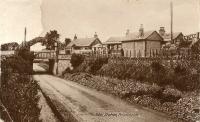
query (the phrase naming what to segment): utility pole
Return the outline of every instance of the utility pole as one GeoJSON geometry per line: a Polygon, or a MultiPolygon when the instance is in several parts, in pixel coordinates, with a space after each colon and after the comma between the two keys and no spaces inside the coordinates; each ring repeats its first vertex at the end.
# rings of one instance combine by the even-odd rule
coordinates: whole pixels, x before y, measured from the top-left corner
{"type": "Polygon", "coordinates": [[[199,25],[199,29],[198,30],[200,33],[200,0],[197,0],[197,9],[198,11],[197,16],[198,14],[198,18],[199,24],[198,22],[199,25]]]}
{"type": "MultiPolygon", "coordinates": [[[[170,8],[171,22],[171,41],[173,41],[173,3],[171,0],[170,4],[170,8]]],[[[174,43],[175,42],[173,42],[173,43],[174,43]]]]}
{"type": "Polygon", "coordinates": [[[22,47],[25,47],[26,45],[26,35],[27,31],[26,33],[26,28],[25,26],[24,33],[24,40],[22,42],[22,47]]]}
{"type": "Polygon", "coordinates": [[[56,56],[55,56],[56,70],[56,75],[58,75],[58,57],[59,53],[58,44],[58,40],[59,39],[55,38],[55,44],[54,42],[56,56]]]}
{"type": "Polygon", "coordinates": [[[24,42],[26,42],[26,28],[25,26],[24,37],[24,42]]]}

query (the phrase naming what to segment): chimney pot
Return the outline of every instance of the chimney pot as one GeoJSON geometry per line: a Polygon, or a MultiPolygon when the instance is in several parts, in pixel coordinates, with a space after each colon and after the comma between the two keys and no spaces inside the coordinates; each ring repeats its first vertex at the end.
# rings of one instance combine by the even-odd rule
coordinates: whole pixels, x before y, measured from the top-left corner
{"type": "Polygon", "coordinates": [[[77,38],[77,35],[75,33],[74,40],[78,39],[77,38]]]}
{"type": "Polygon", "coordinates": [[[95,31],[94,38],[98,38],[98,36],[96,32],[95,31]]]}
{"type": "Polygon", "coordinates": [[[162,36],[166,35],[165,34],[165,28],[164,27],[160,27],[159,34],[162,36]]]}
{"type": "Polygon", "coordinates": [[[126,31],[126,36],[128,36],[130,31],[128,28],[126,31]]]}
{"type": "Polygon", "coordinates": [[[139,31],[139,37],[143,37],[144,35],[144,31],[143,24],[141,24],[139,31]]]}

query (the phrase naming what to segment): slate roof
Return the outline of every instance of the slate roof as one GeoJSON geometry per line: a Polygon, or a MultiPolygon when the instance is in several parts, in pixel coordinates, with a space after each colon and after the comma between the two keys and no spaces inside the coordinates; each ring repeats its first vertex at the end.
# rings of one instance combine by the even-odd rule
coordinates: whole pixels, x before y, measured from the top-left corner
{"type": "Polygon", "coordinates": [[[125,41],[138,40],[142,40],[147,38],[152,34],[157,31],[145,31],[143,36],[141,37],[139,36],[139,32],[130,33],[126,36],[120,37],[111,37],[104,43],[107,44],[119,44],[123,42],[121,41],[125,41]]]}
{"type": "MultiPolygon", "coordinates": [[[[154,31],[145,31],[143,36],[142,37],[138,35],[140,34],[137,32],[131,33],[127,35],[127,41],[130,40],[136,40],[145,39],[149,37],[153,32],[156,32],[154,31]]],[[[125,39],[124,41],[126,41],[125,39]]]]}
{"type": "Polygon", "coordinates": [[[72,41],[66,46],[68,47],[72,47],[74,45],[82,47],[90,46],[96,39],[99,39],[97,38],[93,38],[95,37],[91,38],[79,38],[72,41]]]}
{"type": "Polygon", "coordinates": [[[126,37],[111,37],[104,43],[107,44],[121,44],[122,41],[126,39],[126,37]]]}
{"type": "MultiPolygon", "coordinates": [[[[163,36],[162,36],[165,42],[166,41],[171,41],[171,34],[169,33],[167,33],[163,36]]],[[[173,39],[175,39],[181,34],[183,33],[180,32],[176,32],[174,33],[173,34],[173,39]]]]}

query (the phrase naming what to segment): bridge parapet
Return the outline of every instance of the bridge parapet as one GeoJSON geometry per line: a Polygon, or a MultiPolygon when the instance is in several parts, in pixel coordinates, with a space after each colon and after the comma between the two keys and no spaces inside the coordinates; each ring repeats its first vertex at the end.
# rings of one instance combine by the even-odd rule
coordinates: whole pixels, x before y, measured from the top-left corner
{"type": "MultiPolygon", "coordinates": [[[[46,51],[34,52],[35,59],[56,59],[56,53],[53,49],[53,51],[46,51]]],[[[67,54],[58,54],[58,60],[70,60],[71,59],[71,55],[67,54]]]]}
{"type": "Polygon", "coordinates": [[[56,57],[56,52],[54,51],[42,51],[40,52],[34,52],[35,59],[55,59],[56,57]]]}

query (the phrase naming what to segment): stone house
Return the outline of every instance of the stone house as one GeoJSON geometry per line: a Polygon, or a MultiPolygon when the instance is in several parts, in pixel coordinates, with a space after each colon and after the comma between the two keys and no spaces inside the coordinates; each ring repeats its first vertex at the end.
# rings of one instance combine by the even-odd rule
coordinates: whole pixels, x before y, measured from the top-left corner
{"type": "Polygon", "coordinates": [[[163,39],[157,31],[144,31],[144,29],[141,24],[141,26],[138,32],[132,33],[128,33],[127,32],[126,37],[122,42],[122,48],[124,52],[124,56],[127,57],[149,57],[159,53],[159,52],[161,48],[161,44],[163,40],[163,39]]]}
{"type": "Polygon", "coordinates": [[[95,53],[102,53],[103,48],[102,43],[99,39],[96,33],[95,33],[94,37],[90,38],[77,38],[77,36],[75,35],[73,40],[66,46],[66,52],[80,54],[95,53]]]}
{"type": "Polygon", "coordinates": [[[168,43],[177,45],[181,42],[184,41],[184,36],[182,32],[174,32],[173,35],[173,39],[171,42],[171,33],[167,33],[165,32],[165,28],[164,27],[160,27],[159,34],[163,37],[164,41],[163,39],[163,44],[170,44],[168,43]]]}

